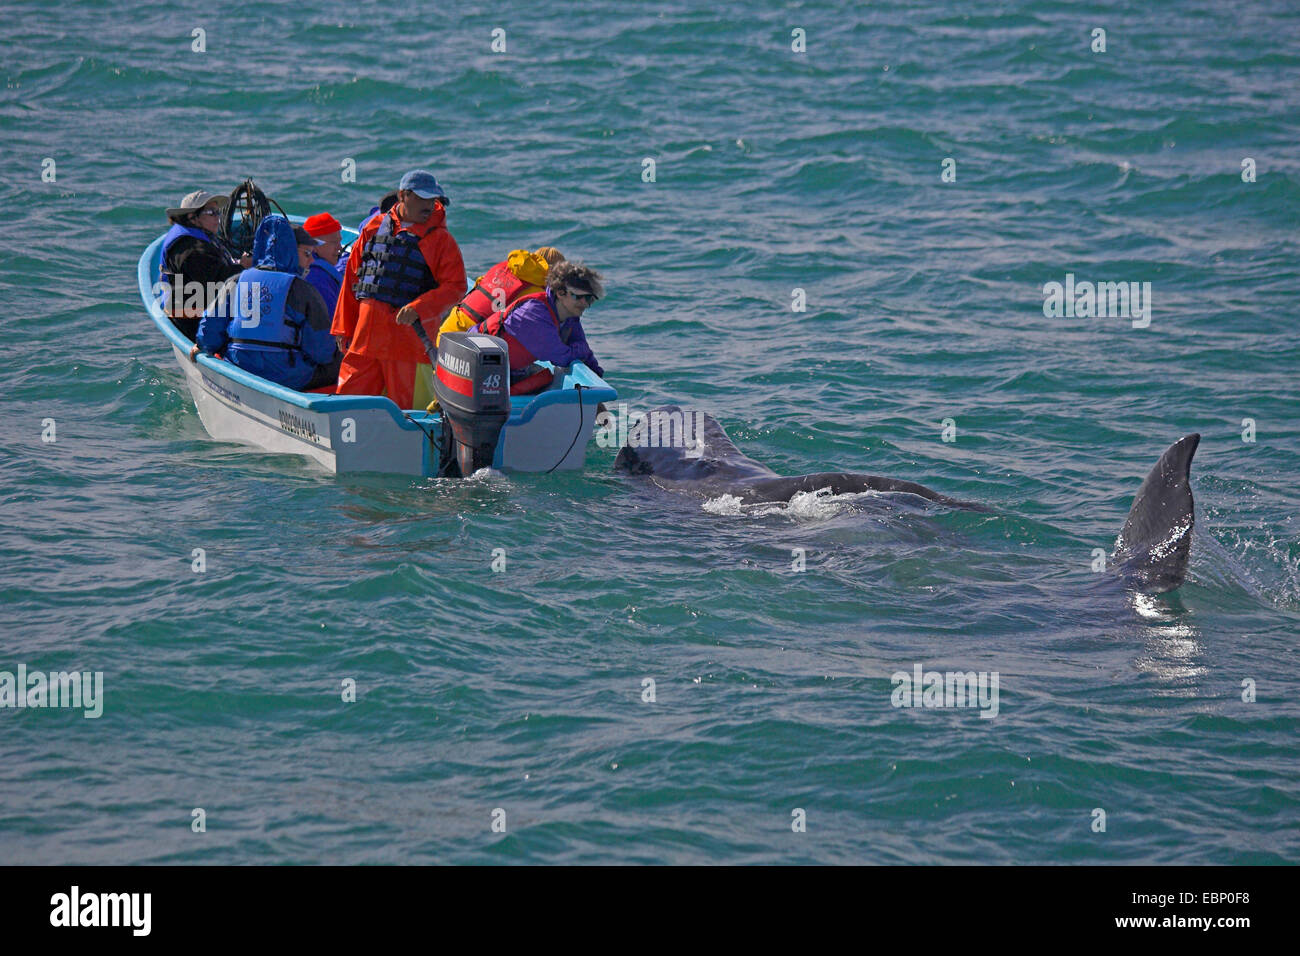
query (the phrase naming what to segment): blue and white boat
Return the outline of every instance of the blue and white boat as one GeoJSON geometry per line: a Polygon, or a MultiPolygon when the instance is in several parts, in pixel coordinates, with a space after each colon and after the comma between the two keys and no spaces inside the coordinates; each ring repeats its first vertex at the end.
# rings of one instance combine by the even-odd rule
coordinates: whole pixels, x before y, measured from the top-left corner
{"type": "MultiPolygon", "coordinates": [[[[147,312],[166,340],[194,398],[200,420],[213,439],[244,443],[270,452],[303,455],[334,473],[378,472],[431,477],[438,473],[443,431],[441,413],[399,408],[385,396],[339,396],[298,392],[245,372],[227,361],[200,354],[194,363],[188,358],[192,344],[165,315],[157,292],[161,235],[146,248],[138,263],[138,285],[147,312]]],[[[493,459],[494,469],[526,472],[582,469],[595,425],[598,403],[614,402],[617,392],[583,363],[557,371],[552,386],[535,394],[510,397],[510,413],[499,435],[493,459]]],[[[356,230],[344,229],[345,242],[355,241],[356,230]]]]}

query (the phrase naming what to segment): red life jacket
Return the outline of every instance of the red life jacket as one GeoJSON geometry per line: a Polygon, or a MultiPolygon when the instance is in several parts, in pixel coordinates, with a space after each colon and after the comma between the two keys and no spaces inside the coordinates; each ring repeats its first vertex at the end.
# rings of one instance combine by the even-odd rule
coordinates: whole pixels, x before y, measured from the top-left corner
{"type": "Polygon", "coordinates": [[[505,329],[505,321],[514,310],[526,302],[542,300],[558,330],[560,323],[559,318],[544,291],[521,296],[501,310],[491,312],[487,319],[475,326],[475,330],[501,338],[508,344],[511,377],[510,394],[529,394],[540,390],[550,384],[554,376],[552,370],[535,366],[536,356],[505,329]]]}
{"type": "Polygon", "coordinates": [[[535,290],[537,286],[526,282],[509,269],[509,261],[502,261],[487,271],[460,302],[458,306],[479,323],[494,315],[496,301],[503,300],[506,309],[530,289],[535,290]]]}

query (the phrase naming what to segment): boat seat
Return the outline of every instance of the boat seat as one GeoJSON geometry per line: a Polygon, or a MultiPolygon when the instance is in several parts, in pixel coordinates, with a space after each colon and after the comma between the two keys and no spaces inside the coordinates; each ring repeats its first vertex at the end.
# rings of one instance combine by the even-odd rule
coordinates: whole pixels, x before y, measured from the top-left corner
{"type": "Polygon", "coordinates": [[[552,382],[555,374],[549,369],[543,368],[537,372],[511,385],[510,390],[510,395],[530,395],[546,389],[552,382]]]}

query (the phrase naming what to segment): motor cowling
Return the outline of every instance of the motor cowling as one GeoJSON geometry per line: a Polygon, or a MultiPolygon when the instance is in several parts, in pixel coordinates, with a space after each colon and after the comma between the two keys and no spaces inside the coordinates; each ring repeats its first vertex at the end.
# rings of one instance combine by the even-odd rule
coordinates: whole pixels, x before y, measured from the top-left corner
{"type": "Polygon", "coordinates": [[[473,332],[446,332],[440,336],[434,392],[444,417],[439,474],[456,474],[468,476],[478,469],[492,465],[500,433],[510,413],[509,356],[507,343],[501,338],[473,332]]]}

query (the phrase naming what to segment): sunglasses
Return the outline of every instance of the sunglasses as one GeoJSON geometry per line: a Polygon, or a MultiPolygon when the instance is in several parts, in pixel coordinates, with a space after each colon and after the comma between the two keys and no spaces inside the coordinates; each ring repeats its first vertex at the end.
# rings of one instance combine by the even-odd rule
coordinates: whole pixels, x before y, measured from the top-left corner
{"type": "Polygon", "coordinates": [[[596,295],[589,293],[582,293],[576,292],[570,289],[566,289],[566,293],[572,298],[586,304],[590,304],[596,300],[596,295]]]}
{"type": "Polygon", "coordinates": [[[214,207],[208,207],[200,211],[197,215],[202,216],[210,216],[220,217],[220,211],[214,207]]]}

